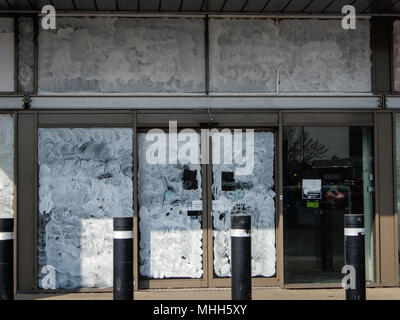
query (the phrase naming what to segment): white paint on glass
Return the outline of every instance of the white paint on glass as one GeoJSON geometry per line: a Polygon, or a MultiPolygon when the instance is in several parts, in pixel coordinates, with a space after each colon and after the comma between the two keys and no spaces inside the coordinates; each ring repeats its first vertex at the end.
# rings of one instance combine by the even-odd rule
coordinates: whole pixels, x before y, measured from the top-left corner
{"type": "Polygon", "coordinates": [[[119,93],[146,92],[204,92],[204,24],[202,19],[174,18],[117,18],[107,17],[85,18],[57,17],[57,30],[41,30],[39,36],[39,93],[52,92],[119,93]]]}
{"type": "MultiPolygon", "coordinates": [[[[151,142],[146,141],[146,133],[139,134],[139,171],[138,175],[139,201],[139,224],[140,236],[139,269],[141,275],[150,278],[201,278],[203,273],[202,266],[202,239],[201,216],[189,216],[188,211],[192,210],[193,203],[202,199],[201,182],[201,169],[200,160],[195,164],[188,163],[184,165],[178,160],[177,164],[151,164],[147,161],[146,152],[151,142]],[[184,169],[191,170],[195,178],[192,182],[198,187],[184,188],[183,177],[184,169]]],[[[200,155],[200,137],[196,132],[193,138],[188,141],[197,141],[193,147],[197,148],[197,154],[200,155]]],[[[179,148],[186,142],[178,141],[175,147],[179,148]]],[[[169,151],[168,138],[163,141],[167,144],[164,149],[169,151]]],[[[176,153],[177,149],[171,151],[176,153]]]]}
{"type": "Polygon", "coordinates": [[[342,29],[340,20],[294,19],[282,19],[277,26],[273,20],[263,19],[210,19],[210,91],[215,92],[249,92],[266,93],[277,92],[276,77],[279,69],[279,93],[321,92],[356,93],[371,92],[371,67],[370,28],[369,21],[361,20],[357,22],[357,29],[350,32],[342,29]]]}
{"type": "Polygon", "coordinates": [[[213,218],[214,256],[214,271],[218,277],[227,277],[231,276],[230,263],[231,256],[230,237],[231,211],[236,205],[245,204],[248,214],[251,214],[252,276],[272,277],[276,271],[275,227],[274,176],[274,134],[269,132],[256,132],[254,143],[254,171],[253,175],[235,176],[235,184],[244,186],[239,190],[231,191],[222,191],[222,172],[234,172],[235,165],[222,164],[213,166],[213,182],[212,189],[214,200],[212,214],[213,218]]]}
{"type": "Polygon", "coordinates": [[[14,193],[14,118],[10,115],[0,115],[0,218],[11,218],[15,215],[13,213],[14,193]]]}
{"type": "MultiPolygon", "coordinates": [[[[50,265],[54,267],[56,275],[56,288],[96,287],[101,289],[113,286],[113,217],[133,217],[132,149],[132,130],[123,128],[59,129],[47,129],[41,128],[39,132],[38,158],[39,162],[39,228],[38,253],[39,271],[43,266],[50,265]]],[[[39,285],[46,274],[38,273],[39,285]]]]}

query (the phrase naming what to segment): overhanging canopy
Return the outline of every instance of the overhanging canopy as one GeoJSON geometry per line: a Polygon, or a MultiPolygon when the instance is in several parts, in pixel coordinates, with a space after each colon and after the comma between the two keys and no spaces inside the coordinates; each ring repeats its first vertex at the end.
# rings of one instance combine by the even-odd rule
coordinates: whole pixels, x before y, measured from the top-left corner
{"type": "Polygon", "coordinates": [[[312,14],[332,15],[340,14],[343,6],[349,4],[355,6],[358,14],[400,14],[400,0],[0,0],[0,12],[9,12],[24,11],[28,12],[39,11],[44,5],[51,4],[59,11],[68,12],[115,12],[122,13],[126,12],[135,13],[175,13],[208,14],[299,14],[307,15],[312,14]]]}

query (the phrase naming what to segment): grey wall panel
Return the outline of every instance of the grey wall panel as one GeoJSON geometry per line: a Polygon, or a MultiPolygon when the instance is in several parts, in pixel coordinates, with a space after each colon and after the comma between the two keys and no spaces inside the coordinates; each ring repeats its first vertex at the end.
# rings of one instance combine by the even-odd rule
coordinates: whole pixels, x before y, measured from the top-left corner
{"type": "Polygon", "coordinates": [[[57,18],[57,31],[40,31],[39,40],[39,92],[91,92],[95,93],[136,92],[204,92],[204,24],[202,19],[173,19],[163,18],[159,19],[147,18],[130,19],[126,18],[57,18]]]}
{"type": "Polygon", "coordinates": [[[242,19],[211,19],[209,28],[210,32],[210,92],[276,92],[276,61],[275,57],[279,56],[277,45],[277,32],[273,20],[257,19],[252,20],[242,19]]]}
{"type": "Polygon", "coordinates": [[[372,88],[371,77],[372,64],[371,59],[370,36],[370,22],[365,20],[357,20],[357,30],[343,30],[341,24],[341,20],[285,20],[279,23],[279,50],[283,63],[279,65],[281,85],[280,92],[371,92],[372,88]]]}
{"type": "Polygon", "coordinates": [[[346,30],[342,29],[340,20],[295,20],[291,19],[281,20],[277,26],[273,20],[243,19],[211,19],[210,24],[210,92],[277,92],[278,72],[280,81],[279,92],[291,93],[334,92],[362,93],[371,92],[371,67],[370,28],[369,20],[357,20],[357,30],[346,30]]]}
{"type": "Polygon", "coordinates": [[[35,59],[34,48],[34,23],[33,18],[27,17],[22,17],[18,19],[18,88],[20,92],[33,92],[34,90],[35,59]]]}

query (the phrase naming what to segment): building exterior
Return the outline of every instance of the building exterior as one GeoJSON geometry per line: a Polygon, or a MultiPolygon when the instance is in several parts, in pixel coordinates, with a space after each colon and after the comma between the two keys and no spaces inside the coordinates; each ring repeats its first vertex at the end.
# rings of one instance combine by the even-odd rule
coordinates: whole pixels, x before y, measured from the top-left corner
{"type": "Polygon", "coordinates": [[[18,292],[39,292],[45,290],[109,290],[112,286],[112,217],[134,216],[134,267],[135,289],[168,288],[226,287],[230,285],[230,249],[229,224],[232,210],[239,209],[252,213],[252,262],[253,286],[308,287],[340,287],[344,262],[343,214],[364,214],[365,225],[366,280],[370,286],[399,286],[399,240],[398,233],[400,133],[400,76],[399,69],[400,23],[396,1],[353,1],[357,12],[356,29],[342,28],[342,1],[244,1],[122,1],[54,1],[50,3],[0,1],[0,216],[15,218],[16,287],[18,292]],[[42,28],[41,6],[52,4],[57,10],[55,30],[42,28]],[[214,161],[201,162],[204,150],[208,150],[214,161]],[[203,136],[211,131],[219,133],[214,140],[203,136]],[[239,171],[251,163],[251,169],[244,174],[239,171]],[[240,146],[231,153],[231,145],[240,146]]]}

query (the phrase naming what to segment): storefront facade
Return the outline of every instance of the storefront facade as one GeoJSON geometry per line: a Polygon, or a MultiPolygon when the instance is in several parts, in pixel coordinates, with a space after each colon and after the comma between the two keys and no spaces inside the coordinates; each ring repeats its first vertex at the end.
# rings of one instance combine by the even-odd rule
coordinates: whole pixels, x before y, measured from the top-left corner
{"type": "Polygon", "coordinates": [[[112,217],[134,216],[134,267],[135,289],[230,287],[230,250],[229,225],[231,212],[238,208],[252,214],[252,262],[253,286],[300,287],[340,287],[344,257],[343,214],[363,213],[365,218],[366,280],[370,286],[399,286],[398,195],[399,103],[397,95],[398,23],[395,17],[361,16],[355,30],[344,30],[338,17],[280,16],[153,15],[149,16],[106,14],[64,14],[57,17],[57,30],[43,30],[37,14],[23,12],[12,14],[5,12],[0,18],[0,40],[2,47],[0,63],[1,216],[16,218],[16,287],[19,292],[39,292],[44,290],[79,291],[112,290],[112,217]],[[252,166],[248,173],[239,174],[251,159],[252,166]],[[185,162],[189,149],[194,151],[195,157],[185,162]],[[231,153],[225,151],[237,143],[240,147],[231,153]],[[202,162],[205,149],[210,161],[202,162]]]}

